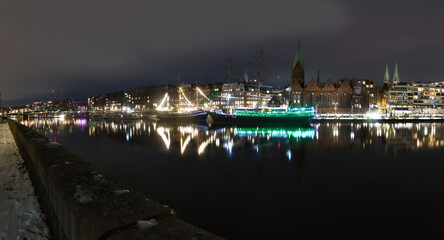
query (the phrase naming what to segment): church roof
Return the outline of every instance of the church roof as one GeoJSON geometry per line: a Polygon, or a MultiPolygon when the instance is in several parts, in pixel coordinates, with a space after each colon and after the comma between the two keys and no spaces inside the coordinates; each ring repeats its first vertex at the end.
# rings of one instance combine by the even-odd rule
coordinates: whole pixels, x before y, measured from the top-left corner
{"type": "Polygon", "coordinates": [[[330,80],[329,78],[326,83],[325,83],[323,87],[322,85],[322,91],[336,91],[336,89],[334,85],[330,80]]]}
{"type": "Polygon", "coordinates": [[[313,77],[311,80],[305,88],[304,91],[309,92],[317,92],[321,90],[314,80],[313,77]]]}
{"type": "Polygon", "coordinates": [[[345,80],[339,83],[340,86],[338,88],[338,92],[343,93],[351,93],[353,90],[350,85],[350,84],[348,80],[345,80]]]}
{"type": "Polygon", "coordinates": [[[297,92],[302,92],[303,90],[303,88],[298,81],[295,81],[292,87],[292,91],[297,92]]]}

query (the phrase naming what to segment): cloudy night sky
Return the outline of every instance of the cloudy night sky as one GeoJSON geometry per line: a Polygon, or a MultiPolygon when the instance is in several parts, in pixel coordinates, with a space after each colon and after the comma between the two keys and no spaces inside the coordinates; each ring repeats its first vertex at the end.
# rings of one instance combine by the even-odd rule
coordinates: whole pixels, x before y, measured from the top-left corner
{"type": "Polygon", "coordinates": [[[55,90],[58,97],[63,90],[64,98],[83,98],[116,90],[150,85],[177,84],[179,72],[184,83],[225,81],[219,76],[225,73],[221,59],[231,56],[239,68],[236,75],[244,77],[244,72],[255,72],[257,67],[250,65],[257,50],[263,49],[267,66],[265,73],[281,77],[278,81],[265,83],[270,85],[283,86],[289,83],[291,60],[299,37],[305,62],[306,82],[320,69],[322,81],[349,78],[374,79],[381,86],[385,68],[388,63],[391,75],[398,60],[401,81],[444,81],[444,30],[444,3],[440,1],[336,1],[330,0],[312,1],[270,1],[256,0],[234,1],[195,0],[133,1],[116,0],[90,1],[0,1],[0,92],[5,106],[31,103],[35,100],[48,100],[51,89],[55,90]]]}

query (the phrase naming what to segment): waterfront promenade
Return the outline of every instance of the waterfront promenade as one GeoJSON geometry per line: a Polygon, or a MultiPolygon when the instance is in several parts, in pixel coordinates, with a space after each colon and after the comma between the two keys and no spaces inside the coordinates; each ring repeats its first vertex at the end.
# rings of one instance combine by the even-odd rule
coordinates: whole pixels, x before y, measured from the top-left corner
{"type": "Polygon", "coordinates": [[[44,216],[41,210],[30,179],[21,156],[6,121],[0,120],[0,239],[49,239],[49,229],[44,220],[44,216]]]}

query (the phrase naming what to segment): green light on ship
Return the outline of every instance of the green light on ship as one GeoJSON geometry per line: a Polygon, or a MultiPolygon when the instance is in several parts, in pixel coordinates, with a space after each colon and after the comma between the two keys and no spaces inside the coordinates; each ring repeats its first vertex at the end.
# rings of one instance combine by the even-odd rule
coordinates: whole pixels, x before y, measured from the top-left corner
{"type": "Polygon", "coordinates": [[[252,117],[270,117],[274,118],[285,117],[314,117],[315,115],[315,111],[313,107],[300,108],[294,107],[296,108],[263,108],[259,109],[255,108],[247,109],[236,109],[235,112],[237,116],[252,117]]]}

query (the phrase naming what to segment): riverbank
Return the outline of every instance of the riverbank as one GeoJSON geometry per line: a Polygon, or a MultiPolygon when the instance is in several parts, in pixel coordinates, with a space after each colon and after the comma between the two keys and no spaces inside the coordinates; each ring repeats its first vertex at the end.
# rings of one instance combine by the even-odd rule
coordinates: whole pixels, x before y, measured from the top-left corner
{"type": "Polygon", "coordinates": [[[13,137],[6,121],[0,119],[0,239],[51,239],[49,229],[45,222],[45,216],[42,212],[28,173],[24,165],[24,161],[20,155],[13,137]]]}

